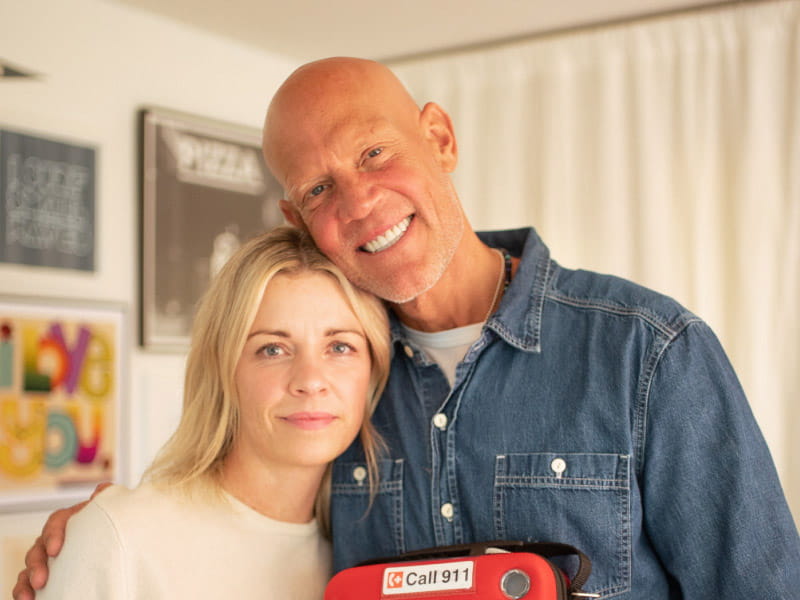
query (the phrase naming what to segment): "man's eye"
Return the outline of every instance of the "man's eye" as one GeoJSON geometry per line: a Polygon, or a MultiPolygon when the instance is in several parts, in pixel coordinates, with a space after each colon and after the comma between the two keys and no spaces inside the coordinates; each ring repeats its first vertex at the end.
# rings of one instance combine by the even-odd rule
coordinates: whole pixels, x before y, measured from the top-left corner
{"type": "Polygon", "coordinates": [[[323,192],[326,186],[322,185],[317,185],[310,190],[309,195],[312,196],[317,196],[323,192]]]}
{"type": "Polygon", "coordinates": [[[367,156],[371,158],[377,156],[382,153],[383,148],[378,147],[380,148],[375,148],[370,151],[369,152],[367,156]]]}

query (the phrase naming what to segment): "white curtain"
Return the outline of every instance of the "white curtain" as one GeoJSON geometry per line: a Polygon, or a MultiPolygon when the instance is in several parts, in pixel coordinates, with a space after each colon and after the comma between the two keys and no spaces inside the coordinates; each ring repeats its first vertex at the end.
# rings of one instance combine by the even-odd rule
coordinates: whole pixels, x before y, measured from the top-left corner
{"type": "Polygon", "coordinates": [[[706,320],[715,329],[734,364],[771,449],[797,522],[800,518],[800,317],[800,0],[747,3],[548,36],[483,49],[390,63],[421,103],[433,100],[453,116],[461,158],[454,178],[465,208],[476,230],[534,225],[561,264],[617,274],[671,295],[706,320]]]}

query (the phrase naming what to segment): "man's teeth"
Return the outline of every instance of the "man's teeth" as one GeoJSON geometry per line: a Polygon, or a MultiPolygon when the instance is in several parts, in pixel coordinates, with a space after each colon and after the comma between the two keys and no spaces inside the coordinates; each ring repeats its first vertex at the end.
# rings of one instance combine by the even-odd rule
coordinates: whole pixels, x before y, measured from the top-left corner
{"type": "Polygon", "coordinates": [[[410,215],[402,221],[373,240],[363,245],[362,248],[368,252],[375,253],[385,249],[393,245],[400,239],[407,229],[411,221],[410,215]]]}

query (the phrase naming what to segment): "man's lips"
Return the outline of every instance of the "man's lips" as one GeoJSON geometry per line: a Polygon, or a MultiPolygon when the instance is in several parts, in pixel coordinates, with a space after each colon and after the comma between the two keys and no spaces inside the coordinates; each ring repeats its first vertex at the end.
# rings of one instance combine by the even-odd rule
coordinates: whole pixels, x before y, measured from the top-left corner
{"type": "Polygon", "coordinates": [[[289,424],[304,430],[315,430],[324,428],[333,422],[337,418],[333,415],[325,412],[296,412],[282,418],[289,424]]]}
{"type": "Polygon", "coordinates": [[[361,249],[370,253],[377,253],[390,247],[399,241],[405,233],[409,226],[413,215],[409,215],[398,223],[381,234],[374,239],[361,246],[361,249]]]}

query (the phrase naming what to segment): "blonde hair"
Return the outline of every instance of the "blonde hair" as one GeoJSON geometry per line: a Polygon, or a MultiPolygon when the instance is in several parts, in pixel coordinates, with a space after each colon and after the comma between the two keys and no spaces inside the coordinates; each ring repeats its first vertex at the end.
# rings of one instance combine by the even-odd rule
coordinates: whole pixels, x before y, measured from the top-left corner
{"type": "MultiPolygon", "coordinates": [[[[200,302],[193,322],[191,347],[188,354],[184,385],[183,411],[178,427],[145,473],[145,478],[156,483],[188,490],[196,483],[210,483],[214,489],[220,489],[222,465],[231,448],[238,430],[239,420],[234,373],[249,331],[267,285],[279,273],[295,274],[307,272],[319,272],[331,276],[339,285],[364,330],[370,349],[371,375],[364,419],[359,435],[367,461],[371,496],[376,495],[378,482],[377,459],[382,443],[370,420],[386,382],[389,371],[389,336],[386,309],[378,298],[353,286],[336,266],[318,250],[307,233],[290,226],[280,226],[245,243],[229,260],[213,280],[200,302]]],[[[330,464],[316,499],[316,516],[325,531],[329,533],[330,464]]]]}

